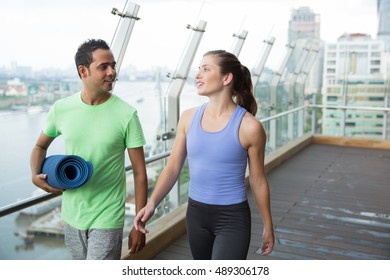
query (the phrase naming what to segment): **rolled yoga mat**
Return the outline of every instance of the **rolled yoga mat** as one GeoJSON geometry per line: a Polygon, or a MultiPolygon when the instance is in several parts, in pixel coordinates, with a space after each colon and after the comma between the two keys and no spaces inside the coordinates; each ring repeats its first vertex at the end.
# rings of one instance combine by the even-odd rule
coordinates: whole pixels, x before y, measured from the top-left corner
{"type": "Polygon", "coordinates": [[[79,187],[86,183],[92,175],[93,169],[92,163],[86,161],[82,158],[78,156],[72,155],[53,155],[46,158],[43,164],[41,173],[47,174],[47,183],[55,188],[60,189],[74,189],[79,187]]]}

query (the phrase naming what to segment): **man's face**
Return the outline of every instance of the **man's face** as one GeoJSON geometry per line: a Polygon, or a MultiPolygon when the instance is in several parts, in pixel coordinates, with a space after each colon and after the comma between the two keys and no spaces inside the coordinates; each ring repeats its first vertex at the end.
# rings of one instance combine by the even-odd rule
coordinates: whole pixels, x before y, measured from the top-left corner
{"type": "Polygon", "coordinates": [[[98,49],[92,53],[93,61],[87,70],[86,80],[85,81],[87,86],[92,90],[105,93],[111,91],[114,83],[116,79],[116,62],[112,53],[110,50],[98,49]]]}

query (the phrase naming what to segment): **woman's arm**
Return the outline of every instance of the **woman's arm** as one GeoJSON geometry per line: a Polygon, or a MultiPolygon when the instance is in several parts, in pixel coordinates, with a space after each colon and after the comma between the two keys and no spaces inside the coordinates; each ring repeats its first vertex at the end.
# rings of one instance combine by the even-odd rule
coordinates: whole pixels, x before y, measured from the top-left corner
{"type": "Polygon", "coordinates": [[[266,134],[262,125],[260,122],[251,116],[246,116],[244,118],[240,132],[240,139],[243,145],[248,148],[249,166],[249,180],[251,189],[263,220],[262,252],[262,255],[267,255],[272,252],[274,244],[274,234],[270,203],[270,193],[268,181],[265,172],[264,165],[266,134]]]}
{"type": "Polygon", "coordinates": [[[187,128],[192,117],[194,109],[189,109],[183,113],[179,121],[176,135],[172,150],[166,166],[161,173],[157,181],[154,191],[153,191],[147,204],[144,208],[139,211],[134,220],[134,225],[136,229],[144,233],[148,232],[145,228],[145,224],[153,215],[158,205],[169,192],[172,188],[177,180],[187,155],[186,146],[186,136],[187,128]]]}

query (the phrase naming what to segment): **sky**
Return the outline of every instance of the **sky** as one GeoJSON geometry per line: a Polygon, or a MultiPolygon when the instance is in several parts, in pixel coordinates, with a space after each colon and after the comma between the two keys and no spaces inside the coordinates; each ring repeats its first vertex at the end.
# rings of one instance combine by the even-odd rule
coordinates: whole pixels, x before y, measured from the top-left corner
{"type": "MultiPolygon", "coordinates": [[[[321,39],[327,42],[334,42],[344,33],[366,33],[376,38],[378,21],[376,7],[376,0],[223,0],[135,0],[129,1],[139,5],[138,20],[135,24],[122,65],[134,65],[140,70],[161,67],[176,69],[191,33],[186,24],[197,26],[200,20],[206,21],[206,29],[194,60],[196,64],[200,61],[202,54],[210,49],[221,49],[230,50],[234,39],[233,34],[246,30],[248,35],[239,57],[242,63],[249,68],[253,67],[262,53],[265,40],[274,37],[275,41],[266,64],[271,68],[277,68],[286,50],[288,23],[292,10],[303,6],[310,7],[321,19],[321,39]]],[[[57,1],[47,0],[1,0],[0,9],[0,67],[9,67],[15,62],[20,66],[29,66],[36,70],[42,70],[50,67],[63,69],[74,66],[74,55],[79,45],[88,38],[102,38],[110,44],[121,17],[111,14],[112,7],[122,11],[126,4],[127,0],[61,0],[57,1]]]]}

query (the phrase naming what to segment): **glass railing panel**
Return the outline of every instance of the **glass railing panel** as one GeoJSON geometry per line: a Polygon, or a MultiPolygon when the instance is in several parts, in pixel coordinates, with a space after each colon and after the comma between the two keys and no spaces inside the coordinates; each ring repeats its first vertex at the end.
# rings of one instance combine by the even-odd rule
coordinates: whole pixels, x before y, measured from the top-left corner
{"type": "MultiPolygon", "coordinates": [[[[172,211],[178,206],[188,201],[188,196],[189,174],[187,161],[185,161],[177,183],[178,187],[179,204],[173,203],[170,200],[170,195],[166,196],[161,202],[156,209],[155,213],[148,223],[152,223],[153,221],[157,220],[172,211]]],[[[125,231],[128,231],[132,228],[135,215],[134,186],[132,177],[133,175],[131,171],[127,175],[127,185],[126,208],[125,231]]],[[[151,163],[147,164],[148,184],[148,199],[155,188],[156,184],[161,172],[166,164],[167,158],[162,158],[162,159],[155,161],[151,163]]]]}
{"type": "Polygon", "coordinates": [[[0,218],[1,242],[0,259],[7,260],[28,260],[40,259],[65,260],[71,258],[64,244],[63,225],[60,215],[61,197],[56,198],[46,201],[22,210],[0,218]]]}

